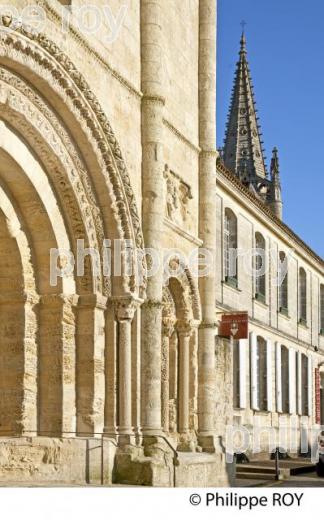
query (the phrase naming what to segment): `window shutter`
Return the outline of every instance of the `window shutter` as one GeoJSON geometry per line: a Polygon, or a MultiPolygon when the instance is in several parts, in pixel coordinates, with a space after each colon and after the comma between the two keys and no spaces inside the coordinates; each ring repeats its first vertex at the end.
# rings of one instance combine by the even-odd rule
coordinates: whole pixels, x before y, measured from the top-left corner
{"type": "Polygon", "coordinates": [[[240,368],[239,381],[239,394],[240,392],[239,398],[240,408],[244,410],[247,406],[246,391],[246,385],[247,375],[246,364],[247,340],[241,339],[239,342],[239,364],[240,368]]]}
{"type": "Polygon", "coordinates": [[[272,383],[272,352],[273,352],[271,340],[267,340],[267,359],[266,363],[267,371],[267,410],[271,412],[273,411],[273,404],[272,383]]]}
{"type": "Polygon", "coordinates": [[[289,351],[289,413],[292,414],[296,414],[296,354],[294,349],[290,348],[289,351]]]}
{"type": "Polygon", "coordinates": [[[258,372],[257,361],[257,337],[255,333],[251,331],[250,336],[250,341],[251,363],[251,405],[252,409],[257,410],[259,409],[258,402],[258,391],[259,393],[258,384],[258,375],[257,370],[258,372]]]}
{"type": "Polygon", "coordinates": [[[276,390],[277,410],[278,412],[282,412],[282,386],[281,365],[281,344],[277,342],[276,345],[276,390]]]}
{"type": "Polygon", "coordinates": [[[298,374],[297,387],[298,388],[297,397],[298,409],[297,411],[299,415],[302,415],[302,361],[301,352],[298,352],[298,359],[297,376],[298,374]]]}
{"type": "Polygon", "coordinates": [[[313,375],[312,358],[310,355],[308,358],[308,416],[312,417],[313,413],[313,375]]]}

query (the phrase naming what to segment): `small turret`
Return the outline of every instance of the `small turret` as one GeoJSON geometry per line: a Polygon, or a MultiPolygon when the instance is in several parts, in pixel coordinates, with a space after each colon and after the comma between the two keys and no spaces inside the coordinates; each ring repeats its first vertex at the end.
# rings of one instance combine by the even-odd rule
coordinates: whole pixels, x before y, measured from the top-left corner
{"type": "Polygon", "coordinates": [[[274,214],[282,221],[282,211],[283,207],[281,187],[278,151],[276,147],[273,150],[272,154],[271,166],[270,170],[271,176],[271,181],[269,191],[268,203],[274,214]]]}

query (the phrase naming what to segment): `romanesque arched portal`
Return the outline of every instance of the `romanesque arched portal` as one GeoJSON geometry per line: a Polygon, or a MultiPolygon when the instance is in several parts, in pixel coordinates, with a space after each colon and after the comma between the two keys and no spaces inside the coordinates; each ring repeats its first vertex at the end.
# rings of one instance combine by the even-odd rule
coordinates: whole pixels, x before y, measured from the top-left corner
{"type": "Polygon", "coordinates": [[[182,265],[175,259],[170,260],[170,275],[163,290],[162,333],[162,370],[161,387],[162,425],[164,433],[174,440],[179,450],[194,450],[196,445],[197,418],[198,376],[197,372],[198,360],[198,329],[201,319],[201,315],[199,294],[194,281],[187,267],[182,265]]]}
{"type": "Polygon", "coordinates": [[[4,16],[0,28],[0,313],[1,328],[0,363],[1,380],[0,435],[63,436],[99,435],[111,427],[118,428],[118,420],[128,421],[132,404],[121,399],[112,381],[117,378],[130,378],[128,365],[131,361],[131,338],[129,334],[134,308],[139,305],[145,295],[145,266],[143,261],[137,266],[136,250],[143,250],[143,239],[133,191],[117,140],[101,107],[85,81],[65,54],[52,42],[45,37],[22,28],[11,29],[12,19],[4,16]],[[110,240],[113,252],[115,240],[129,240],[133,247],[132,270],[126,272],[124,264],[118,277],[102,271],[102,252],[104,239],[110,240]],[[86,255],[81,275],[69,260],[78,258],[78,240],[94,253],[86,255]],[[52,273],[66,266],[70,267],[63,278],[52,273]],[[116,348],[124,362],[118,365],[115,354],[116,348]],[[52,251],[58,251],[54,264],[50,262],[52,251]],[[96,269],[99,256],[101,269],[96,269]],[[115,424],[109,422],[112,416],[115,424]]]}

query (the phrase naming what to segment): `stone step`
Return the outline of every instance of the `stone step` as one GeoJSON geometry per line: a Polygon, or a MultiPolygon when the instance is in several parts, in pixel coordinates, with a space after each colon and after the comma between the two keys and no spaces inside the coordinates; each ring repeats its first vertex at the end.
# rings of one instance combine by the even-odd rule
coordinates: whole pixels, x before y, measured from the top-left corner
{"type": "Polygon", "coordinates": [[[299,475],[305,473],[311,473],[315,471],[316,469],[316,465],[312,463],[311,463],[307,465],[303,465],[295,467],[290,468],[290,475],[295,476],[295,475],[299,475]]]}
{"type": "Polygon", "coordinates": [[[250,472],[239,472],[241,473],[237,474],[237,479],[244,480],[252,480],[263,481],[274,480],[275,475],[269,474],[270,473],[250,472]]]}
{"type": "Polygon", "coordinates": [[[236,472],[237,474],[246,473],[258,473],[271,474],[275,474],[275,468],[273,467],[268,467],[260,465],[239,464],[237,464],[236,468],[236,472]]]}
{"type": "MultiPolygon", "coordinates": [[[[316,468],[315,464],[314,464],[309,461],[293,461],[279,461],[279,468],[280,478],[288,478],[289,476],[300,475],[300,474],[314,472],[316,468]]],[[[236,472],[237,478],[242,478],[241,476],[242,474],[247,475],[262,475],[260,474],[266,475],[270,478],[274,478],[275,474],[275,467],[273,462],[271,460],[271,466],[268,461],[257,463],[237,464],[236,468],[236,472]]]]}

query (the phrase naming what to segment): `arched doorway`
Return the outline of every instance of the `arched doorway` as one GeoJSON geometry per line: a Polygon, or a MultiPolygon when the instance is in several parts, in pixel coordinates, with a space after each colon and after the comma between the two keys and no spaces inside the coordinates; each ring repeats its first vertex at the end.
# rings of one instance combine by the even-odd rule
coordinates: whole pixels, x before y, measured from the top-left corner
{"type": "MultiPolygon", "coordinates": [[[[24,425],[18,427],[18,414],[9,429],[47,436],[94,436],[118,427],[118,406],[126,408],[123,419],[130,417],[132,402],[118,403],[116,396],[120,390],[116,384],[118,369],[120,377],[131,378],[129,367],[132,354],[130,329],[134,304],[140,302],[145,295],[145,262],[137,263],[136,250],[144,248],[140,221],[131,184],[119,145],[104,112],[84,79],[57,46],[41,34],[37,35],[21,28],[16,30],[10,28],[11,19],[4,17],[0,23],[1,42],[0,51],[0,185],[4,193],[0,198],[0,210],[6,197],[21,221],[28,247],[29,263],[10,239],[4,223],[1,227],[1,242],[11,244],[14,279],[10,281],[16,294],[20,286],[22,297],[16,346],[9,347],[22,353],[22,360],[12,380],[3,379],[4,388],[17,392],[16,403],[23,401],[19,393],[18,379],[23,377],[23,387],[28,404],[33,407],[33,413],[24,413],[24,425]],[[120,276],[95,271],[96,255],[85,255],[84,272],[79,275],[75,267],[68,275],[51,282],[50,249],[69,251],[77,258],[77,241],[82,239],[84,248],[102,254],[103,239],[110,239],[112,254],[115,240],[128,240],[134,248],[133,271],[128,275],[123,264],[120,276]],[[116,361],[116,350],[121,351],[125,362],[118,367],[116,361]],[[27,344],[33,353],[33,361],[26,363],[27,344]],[[33,284],[24,276],[23,267],[26,263],[27,274],[33,273],[33,284]],[[118,327],[118,334],[112,333],[118,327]]],[[[0,289],[0,301],[9,301],[10,289],[3,283],[0,289]]],[[[59,255],[56,266],[60,269],[66,258],[59,255]]],[[[6,262],[4,255],[1,260],[3,267],[6,262]]],[[[3,315],[8,312],[2,304],[3,315]]],[[[9,331],[10,315],[6,323],[9,331]]]]}
{"type": "Polygon", "coordinates": [[[163,292],[162,331],[162,382],[161,391],[162,413],[162,427],[164,432],[174,443],[175,447],[183,451],[193,451],[196,446],[196,433],[198,424],[197,413],[198,375],[197,371],[198,361],[198,327],[200,323],[200,306],[198,292],[188,270],[183,268],[180,275],[169,278],[163,292]]]}

